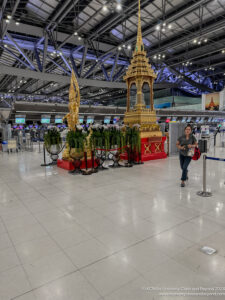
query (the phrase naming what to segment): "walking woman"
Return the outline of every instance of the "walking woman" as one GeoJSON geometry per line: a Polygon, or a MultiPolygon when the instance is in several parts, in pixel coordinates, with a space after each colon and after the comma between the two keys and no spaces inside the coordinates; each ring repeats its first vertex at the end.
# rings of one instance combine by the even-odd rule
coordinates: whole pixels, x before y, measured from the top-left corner
{"type": "Polygon", "coordinates": [[[180,164],[182,171],[181,183],[181,187],[185,187],[185,181],[188,180],[188,167],[191,161],[192,157],[191,150],[195,150],[193,149],[198,146],[197,141],[195,137],[192,133],[192,129],[191,125],[187,125],[185,128],[185,130],[184,135],[178,138],[176,145],[180,152],[179,156],[180,160],[180,164]]]}

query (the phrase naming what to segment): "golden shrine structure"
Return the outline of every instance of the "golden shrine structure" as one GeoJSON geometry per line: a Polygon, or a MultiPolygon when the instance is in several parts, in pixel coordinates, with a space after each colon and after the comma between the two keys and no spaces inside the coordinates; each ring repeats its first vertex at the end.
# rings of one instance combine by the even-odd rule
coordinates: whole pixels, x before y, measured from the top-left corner
{"type": "Polygon", "coordinates": [[[148,61],[144,47],[142,36],[141,23],[141,17],[140,0],[138,0],[138,26],[136,47],[135,48],[132,59],[124,79],[127,85],[127,107],[124,120],[124,124],[131,127],[136,124],[140,124],[140,126],[142,161],[168,157],[164,151],[164,143],[166,138],[162,136],[162,133],[160,127],[157,123],[156,113],[154,109],[154,104],[153,87],[154,81],[157,76],[148,61]],[[148,85],[150,90],[149,96],[150,96],[150,106],[148,109],[142,99],[144,83],[148,85]],[[137,90],[136,103],[132,109],[130,106],[130,99],[131,89],[134,84],[137,90]]]}

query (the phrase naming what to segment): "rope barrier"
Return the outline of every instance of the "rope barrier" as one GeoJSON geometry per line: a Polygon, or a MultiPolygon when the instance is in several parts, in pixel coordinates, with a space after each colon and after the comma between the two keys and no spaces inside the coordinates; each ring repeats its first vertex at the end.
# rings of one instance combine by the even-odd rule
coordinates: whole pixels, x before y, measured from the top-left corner
{"type": "Polygon", "coordinates": [[[225,161],[225,159],[213,157],[206,156],[206,159],[211,160],[221,161],[225,161]]]}

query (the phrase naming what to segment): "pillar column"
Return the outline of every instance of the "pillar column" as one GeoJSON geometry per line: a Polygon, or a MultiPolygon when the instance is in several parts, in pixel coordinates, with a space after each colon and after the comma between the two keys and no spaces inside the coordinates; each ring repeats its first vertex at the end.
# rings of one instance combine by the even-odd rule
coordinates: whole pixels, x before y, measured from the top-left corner
{"type": "Polygon", "coordinates": [[[137,102],[138,106],[141,106],[142,104],[142,83],[140,79],[137,81],[137,102]]]}
{"type": "Polygon", "coordinates": [[[128,82],[127,95],[127,112],[131,111],[130,110],[130,85],[128,82]]]}
{"type": "Polygon", "coordinates": [[[150,104],[151,110],[152,112],[154,109],[154,100],[153,85],[153,81],[151,78],[150,83],[150,100],[151,106],[150,104]]]}

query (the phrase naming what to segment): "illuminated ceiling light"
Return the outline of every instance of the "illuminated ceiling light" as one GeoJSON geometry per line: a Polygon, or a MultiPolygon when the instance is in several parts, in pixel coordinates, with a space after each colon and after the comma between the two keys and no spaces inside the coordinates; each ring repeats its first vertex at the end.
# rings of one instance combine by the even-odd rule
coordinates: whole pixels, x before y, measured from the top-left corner
{"type": "Polygon", "coordinates": [[[223,55],[225,52],[225,50],[222,50],[223,55]]]}
{"type": "Polygon", "coordinates": [[[129,50],[131,50],[131,45],[128,45],[127,48],[129,50]]]}
{"type": "Polygon", "coordinates": [[[105,13],[108,9],[106,5],[103,5],[103,8],[102,8],[105,13]]]}
{"type": "Polygon", "coordinates": [[[122,47],[125,48],[126,46],[124,43],[122,47]]]}
{"type": "Polygon", "coordinates": [[[60,51],[59,54],[61,56],[64,54],[60,51]]]}
{"type": "Polygon", "coordinates": [[[78,39],[79,40],[83,39],[79,36],[78,39]]]}
{"type": "Polygon", "coordinates": [[[154,58],[155,59],[158,57],[155,55],[154,58]]]}
{"type": "Polygon", "coordinates": [[[162,32],[165,32],[167,30],[164,28],[162,28],[162,32]]]}
{"type": "Polygon", "coordinates": [[[8,48],[8,45],[3,46],[6,48],[8,48]]]}
{"type": "Polygon", "coordinates": [[[120,3],[119,2],[116,6],[116,8],[118,11],[122,10],[122,7],[120,3]]]}
{"type": "Polygon", "coordinates": [[[9,18],[8,20],[7,18],[6,23],[9,24],[10,22],[9,18]]]}
{"type": "Polygon", "coordinates": [[[201,41],[198,41],[198,45],[201,45],[201,41]]]}
{"type": "Polygon", "coordinates": [[[161,56],[163,57],[161,58],[165,58],[165,54],[161,56]]]}
{"type": "Polygon", "coordinates": [[[76,32],[74,32],[74,35],[77,36],[79,34],[76,32]]]}
{"type": "Polygon", "coordinates": [[[209,69],[205,68],[205,72],[206,71],[209,69]]]}
{"type": "Polygon", "coordinates": [[[9,20],[13,18],[12,17],[11,15],[7,15],[7,17],[9,20]]]}
{"type": "Polygon", "coordinates": [[[195,45],[197,43],[197,39],[194,39],[193,42],[195,45]]]}
{"type": "Polygon", "coordinates": [[[163,24],[164,28],[166,25],[165,21],[163,24]]]}
{"type": "Polygon", "coordinates": [[[172,25],[170,23],[168,26],[168,29],[171,29],[172,27],[172,25]]]}
{"type": "Polygon", "coordinates": [[[194,63],[190,62],[190,66],[191,65],[194,63]]]}
{"type": "Polygon", "coordinates": [[[160,25],[157,25],[156,27],[156,31],[157,29],[159,32],[160,28],[160,25]]]}
{"type": "Polygon", "coordinates": [[[16,23],[16,26],[18,26],[20,25],[20,22],[16,21],[15,25],[16,23]]]}
{"type": "Polygon", "coordinates": [[[119,45],[118,50],[121,51],[122,49],[121,45],[120,47],[119,45]]]}
{"type": "Polygon", "coordinates": [[[206,39],[204,39],[205,44],[208,40],[207,37],[206,39]]]}

